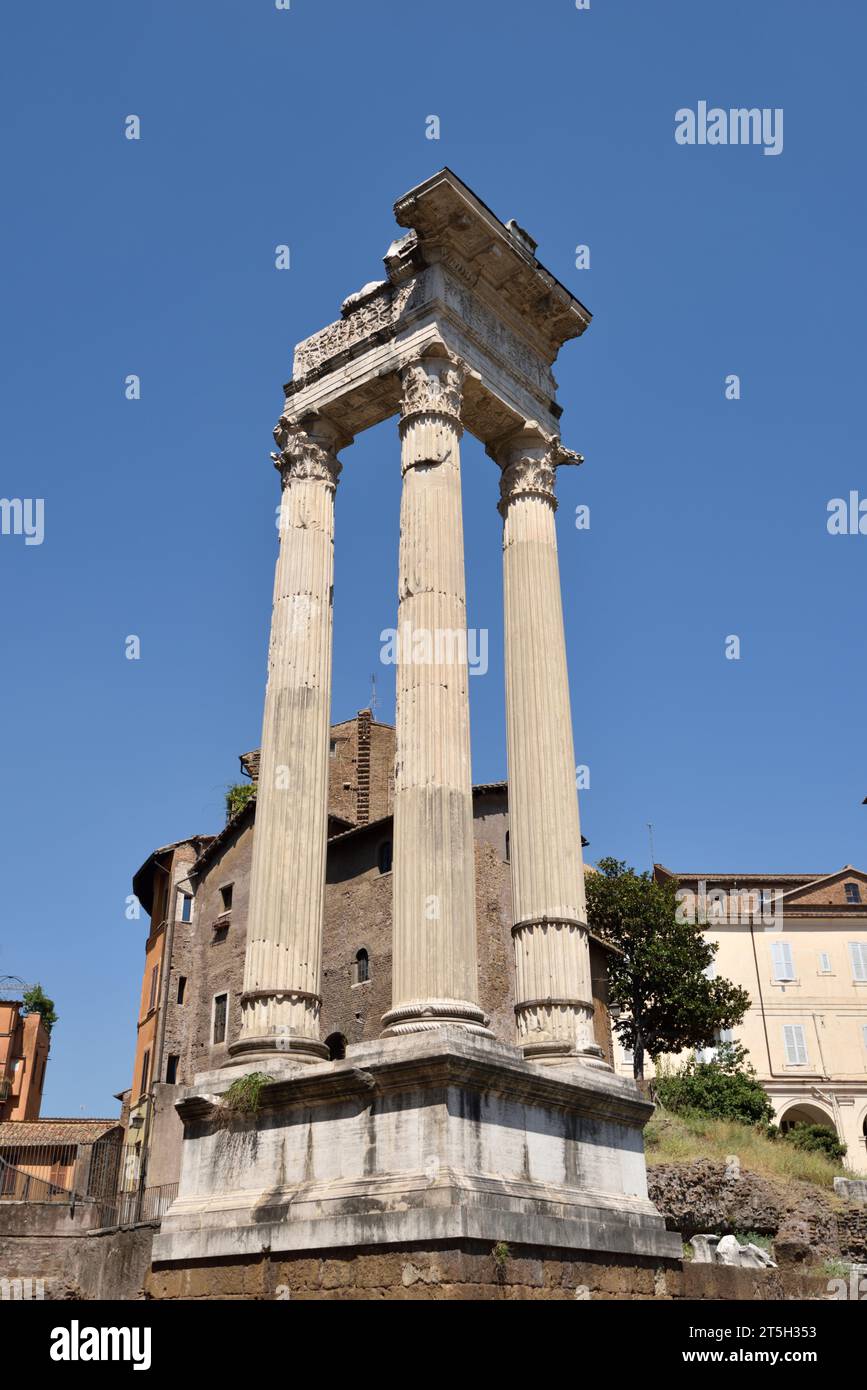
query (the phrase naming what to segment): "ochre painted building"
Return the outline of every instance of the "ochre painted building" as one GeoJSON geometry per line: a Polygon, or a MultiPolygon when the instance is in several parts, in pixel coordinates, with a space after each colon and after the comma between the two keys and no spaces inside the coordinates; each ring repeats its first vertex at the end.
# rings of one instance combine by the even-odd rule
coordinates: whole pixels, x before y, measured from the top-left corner
{"type": "Polygon", "coordinates": [[[39,1117],[50,1039],[41,1015],[36,1012],[22,1013],[24,1005],[22,1000],[0,1000],[0,1121],[33,1121],[39,1117]]]}
{"type": "MultiPolygon", "coordinates": [[[[706,923],[707,936],[719,944],[715,971],[750,992],[750,1010],[732,1036],[749,1050],[750,1060],[775,1107],[777,1122],[784,1128],[799,1122],[830,1125],[848,1148],[846,1163],[855,1171],[867,1171],[867,873],[850,865],[834,873],[756,874],[674,872],[657,863],[654,873],[659,881],[678,880],[684,908],[706,923]]],[[[617,1043],[618,1071],[631,1075],[631,1062],[617,1043]]]]}

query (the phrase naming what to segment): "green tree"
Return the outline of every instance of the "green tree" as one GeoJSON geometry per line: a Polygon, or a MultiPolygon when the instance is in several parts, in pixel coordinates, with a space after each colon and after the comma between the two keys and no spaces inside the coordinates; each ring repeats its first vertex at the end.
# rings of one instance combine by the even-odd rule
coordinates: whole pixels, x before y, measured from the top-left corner
{"type": "Polygon", "coordinates": [[[774,1117],[774,1107],[758,1080],[754,1069],[748,1061],[746,1050],[739,1044],[721,1044],[712,1061],[700,1061],[693,1057],[679,1070],[657,1075],[655,1086],[657,1097],[666,1109],[676,1112],[691,1111],[750,1125],[770,1126],[774,1117]]]}
{"type": "Polygon", "coordinates": [[[40,984],[37,983],[23,994],[24,1009],[24,1015],[36,1012],[41,1014],[46,1030],[50,1037],[54,1024],[59,1020],[55,1010],[54,1001],[46,996],[40,984]]]}
{"type": "Polygon", "coordinates": [[[834,1130],[827,1126],[818,1124],[797,1123],[785,1132],[785,1140],[801,1150],[809,1152],[821,1152],[834,1161],[842,1161],[847,1151],[847,1146],[839,1140],[834,1130]]]}
{"type": "Polygon", "coordinates": [[[749,993],[724,978],[708,978],[718,947],[705,938],[701,925],[678,921],[677,882],[657,883],[648,872],[640,874],[613,857],[600,860],[597,873],[586,874],[589,924],[593,930],[616,946],[620,954],[609,958],[610,1000],[614,1017],[613,1026],[622,1045],[633,1052],[634,1077],[643,1079],[645,1057],[714,1045],[717,1032],[737,1025],[750,1005],[749,993]]]}

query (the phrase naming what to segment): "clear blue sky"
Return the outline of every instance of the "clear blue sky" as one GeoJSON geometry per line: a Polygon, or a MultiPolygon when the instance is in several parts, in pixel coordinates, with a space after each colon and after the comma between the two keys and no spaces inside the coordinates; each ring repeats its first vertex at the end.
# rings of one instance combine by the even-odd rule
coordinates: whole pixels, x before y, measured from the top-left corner
{"type": "MultiPolygon", "coordinates": [[[[864,463],[864,7],[840,1],[597,0],[583,13],[569,0],[439,0],[435,6],[368,0],[294,0],[288,13],[266,0],[95,0],[82,7],[46,0],[3,15],[1,100],[4,129],[2,496],[46,499],[44,544],[0,535],[3,606],[2,972],[41,981],[59,1008],[44,1113],[115,1113],[112,1093],[129,1085],[146,924],[123,916],[132,873],[156,845],[219,828],[239,754],[259,741],[279,484],[268,456],[294,343],[337,317],[341,299],[381,273],[396,197],[447,163],[503,218],[514,216],[538,239],[540,259],[594,311],[592,328],[557,363],[565,443],[587,455],[585,467],[561,474],[559,532],[577,759],[592,770],[581,811],[593,858],[610,853],[646,867],[651,821],[657,858],[676,869],[815,870],[865,862],[865,537],[827,535],[827,501],[867,485],[864,463]],[[784,108],[784,152],[676,145],[674,111],[699,103],[784,108]],[[276,244],[291,245],[292,270],[274,269],[276,244]],[[573,528],[576,504],[591,505],[590,532],[573,528]],[[141,401],[123,398],[127,374],[141,375],[141,401]],[[591,270],[575,270],[576,244],[590,244],[591,270]],[[741,400],[724,399],[727,374],[741,376],[741,400]],[[123,138],[128,114],[141,117],[141,141],[123,138]],[[141,660],[125,660],[126,635],[141,637],[141,660]],[[729,633],[742,638],[741,661],[724,658],[729,633]],[[440,115],[441,141],[425,139],[427,115],[440,115]]],[[[337,501],[334,718],[346,718],[369,702],[371,672],[379,669],[380,718],[393,716],[393,668],[378,667],[379,631],[394,623],[400,474],[394,422],[361,437],[347,454],[337,501]]],[[[474,439],[463,450],[470,625],[491,629],[490,674],[471,680],[475,780],[505,775],[499,531],[496,470],[474,439]]]]}

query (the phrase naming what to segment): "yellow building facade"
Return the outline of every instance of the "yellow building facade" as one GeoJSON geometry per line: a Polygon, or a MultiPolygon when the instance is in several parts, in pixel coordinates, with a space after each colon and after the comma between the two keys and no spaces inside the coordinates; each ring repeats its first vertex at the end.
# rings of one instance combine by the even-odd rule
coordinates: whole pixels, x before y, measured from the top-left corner
{"type": "MultiPolygon", "coordinates": [[[[748,991],[752,1002],[743,1022],[726,1037],[743,1044],[776,1110],[776,1122],[784,1129],[798,1122],[831,1126],[847,1146],[846,1166],[867,1173],[867,873],[848,865],[834,874],[750,874],[676,873],[658,864],[654,874],[659,881],[677,879],[682,913],[705,926],[708,937],[719,944],[714,970],[748,991]]],[[[617,1043],[617,1071],[631,1075],[631,1058],[617,1043]]]]}

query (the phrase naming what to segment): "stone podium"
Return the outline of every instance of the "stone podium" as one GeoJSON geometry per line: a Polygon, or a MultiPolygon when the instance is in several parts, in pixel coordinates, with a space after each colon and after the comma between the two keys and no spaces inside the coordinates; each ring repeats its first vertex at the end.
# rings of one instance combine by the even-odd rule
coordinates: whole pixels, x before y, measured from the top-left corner
{"type": "Polygon", "coordinates": [[[504,224],[448,169],[401,197],[394,212],[405,232],[384,256],[387,276],[345,299],[339,320],[297,346],[273,455],[284,486],[257,804],[241,1027],[228,1069],[198,1076],[177,1104],[185,1128],[180,1187],[154,1245],[153,1293],[185,1297],[192,1269],[227,1271],[277,1263],[290,1288],[297,1261],[324,1252],[412,1251],[413,1267],[444,1250],[538,1252],[556,1265],[587,1259],[663,1263],[679,1259],[682,1246],[648,1200],[642,1134],[652,1109],[633,1083],[610,1072],[594,1034],[581,842],[555,526],[557,469],[583,460],[561,444],[553,364],[563,343],[585,332],[591,315],[536,259],[534,240],[514,222],[504,224]],[[414,643],[402,640],[398,654],[393,883],[393,996],[380,1040],[349,1047],[342,1061],[327,1061],[318,1026],[326,845],[334,515],[343,453],[361,431],[398,414],[402,487],[397,632],[467,637],[459,446],[464,429],[481,440],[499,469],[504,564],[506,703],[516,1016],[514,1037],[495,1038],[478,1003],[468,682],[459,642],[432,640],[430,659],[416,660],[414,643]],[[235,1079],[252,1070],[265,1077],[256,1111],[227,1121],[223,1097],[235,1079]]]}

